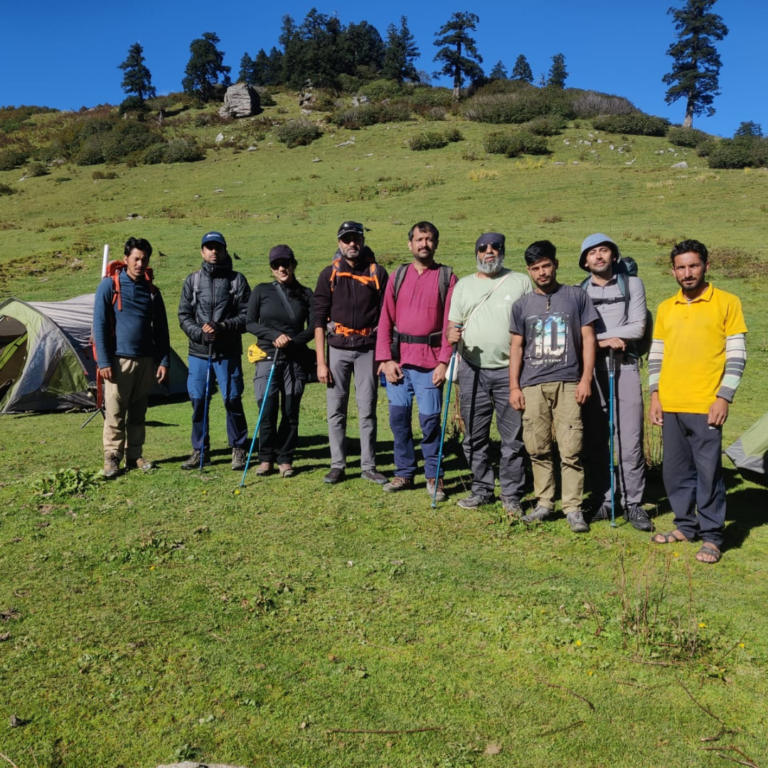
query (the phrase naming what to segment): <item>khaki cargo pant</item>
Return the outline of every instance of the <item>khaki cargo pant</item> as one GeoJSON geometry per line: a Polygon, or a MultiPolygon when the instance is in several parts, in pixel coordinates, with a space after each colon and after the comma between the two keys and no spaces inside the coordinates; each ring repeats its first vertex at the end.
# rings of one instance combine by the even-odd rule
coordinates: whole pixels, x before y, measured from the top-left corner
{"type": "Polygon", "coordinates": [[[556,489],[553,458],[553,426],[561,461],[562,506],[565,513],[581,509],[584,483],[584,474],[580,456],[583,442],[583,431],[581,407],[575,400],[576,383],[564,382],[551,382],[524,388],[525,406],[523,417],[523,438],[526,449],[531,458],[535,493],[539,505],[554,510],[556,489]]]}
{"type": "Polygon", "coordinates": [[[155,381],[156,367],[153,358],[134,358],[114,357],[112,363],[113,382],[104,381],[104,414],[103,445],[105,455],[117,454],[120,458],[125,457],[126,461],[134,461],[142,456],[142,451],[145,438],[145,420],[149,394],[155,381]]]}

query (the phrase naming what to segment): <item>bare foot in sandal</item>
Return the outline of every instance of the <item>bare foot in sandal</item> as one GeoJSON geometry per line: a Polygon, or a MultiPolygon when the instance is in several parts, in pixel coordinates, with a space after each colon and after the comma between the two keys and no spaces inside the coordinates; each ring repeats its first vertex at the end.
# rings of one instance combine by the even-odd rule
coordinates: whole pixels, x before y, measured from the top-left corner
{"type": "Polygon", "coordinates": [[[652,543],[663,544],[667,544],[681,542],[687,542],[689,541],[680,530],[677,529],[668,533],[657,533],[652,538],[652,543]]]}
{"type": "Polygon", "coordinates": [[[704,542],[695,557],[696,560],[703,563],[712,564],[717,563],[721,557],[721,551],[717,546],[710,542],[704,542]]]}

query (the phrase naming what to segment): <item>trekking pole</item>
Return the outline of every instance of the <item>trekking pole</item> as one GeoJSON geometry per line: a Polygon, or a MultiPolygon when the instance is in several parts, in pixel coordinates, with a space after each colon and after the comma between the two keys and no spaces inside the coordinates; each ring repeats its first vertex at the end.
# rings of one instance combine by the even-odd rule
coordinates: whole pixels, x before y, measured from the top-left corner
{"type": "Polygon", "coordinates": [[[615,420],[614,416],[615,406],[615,357],[613,348],[609,348],[608,363],[609,389],[609,455],[610,479],[611,527],[617,527],[615,521],[615,483],[614,460],[614,436],[615,420]]]}
{"type": "Polygon", "coordinates": [[[208,344],[208,354],[206,380],[205,394],[204,415],[203,431],[202,442],[200,452],[200,463],[199,468],[202,473],[204,463],[206,436],[209,438],[208,429],[209,394],[210,390],[210,380],[212,361],[212,343],[208,344]]]}
{"type": "Polygon", "coordinates": [[[454,344],[447,375],[447,384],[443,418],[435,481],[433,496],[431,507],[432,509],[436,508],[436,500],[440,475],[440,470],[442,461],[443,451],[451,393],[453,377],[453,372],[456,364],[457,352],[457,344],[454,344]]]}
{"type": "Polygon", "coordinates": [[[276,363],[280,350],[276,348],[268,377],[265,391],[254,432],[247,458],[245,467],[239,487],[243,487],[244,485],[252,454],[265,410],[266,402],[269,396],[276,363]]]}

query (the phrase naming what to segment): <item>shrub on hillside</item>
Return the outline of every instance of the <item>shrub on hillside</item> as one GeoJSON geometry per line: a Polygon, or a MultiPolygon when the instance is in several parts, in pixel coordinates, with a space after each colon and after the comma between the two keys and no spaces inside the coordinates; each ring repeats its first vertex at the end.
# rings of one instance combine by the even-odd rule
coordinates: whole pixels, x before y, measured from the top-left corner
{"type": "Polygon", "coordinates": [[[43,163],[39,162],[31,162],[27,169],[26,175],[30,177],[40,177],[48,175],[48,170],[47,166],[43,163]]]}
{"type": "Polygon", "coordinates": [[[462,133],[457,127],[453,126],[448,128],[445,132],[445,136],[448,142],[451,143],[459,142],[464,140],[464,137],[462,133]]]}
{"type": "Polygon", "coordinates": [[[194,162],[204,159],[205,155],[205,151],[199,146],[195,140],[190,138],[181,137],[173,139],[165,146],[163,156],[163,162],[167,164],[185,162],[194,162]]]}
{"type": "Polygon", "coordinates": [[[549,115],[537,118],[524,124],[522,127],[525,131],[538,136],[553,136],[559,134],[568,122],[561,116],[557,115],[549,115]]]}
{"type": "Polygon", "coordinates": [[[508,132],[495,131],[488,134],[484,140],[484,148],[487,153],[492,154],[506,154],[512,134],[508,132]]]}
{"type": "Polygon", "coordinates": [[[710,168],[725,169],[737,169],[749,167],[760,167],[768,164],[768,140],[759,138],[745,140],[737,137],[737,139],[725,139],[716,143],[709,153],[708,162],[710,168]]]}
{"type": "Polygon", "coordinates": [[[24,164],[29,159],[29,154],[27,151],[16,148],[12,149],[8,149],[0,152],[0,171],[5,171],[12,170],[24,164]]]}
{"type": "Polygon", "coordinates": [[[79,152],[73,158],[75,164],[82,166],[96,165],[104,162],[104,155],[102,147],[103,143],[103,134],[94,134],[87,137],[79,152]]]}
{"type": "Polygon", "coordinates": [[[255,88],[259,93],[259,104],[263,107],[274,107],[277,103],[269,88],[255,88]]]}
{"type": "Polygon", "coordinates": [[[143,151],[150,145],[163,142],[162,136],[156,133],[144,123],[133,121],[121,121],[107,134],[103,136],[101,146],[105,161],[110,162],[119,162],[131,154],[143,151]]]}
{"type": "Polygon", "coordinates": [[[502,124],[526,123],[542,116],[554,115],[566,120],[572,119],[574,115],[571,96],[567,90],[556,88],[520,88],[507,92],[487,93],[488,86],[468,101],[463,110],[465,117],[473,121],[502,124]]]}
{"type": "Polygon", "coordinates": [[[436,132],[425,132],[412,137],[407,141],[412,151],[421,151],[442,148],[450,142],[444,133],[436,132]]]}
{"type": "Polygon", "coordinates": [[[9,185],[4,184],[0,184],[0,196],[16,194],[17,190],[9,185]]]}
{"type": "Polygon", "coordinates": [[[544,137],[534,135],[525,131],[520,131],[511,135],[506,151],[507,157],[515,157],[523,154],[540,155],[550,154],[551,152],[544,137]]]}
{"type": "Polygon", "coordinates": [[[310,144],[322,135],[322,131],[316,124],[304,119],[289,121],[282,125],[275,128],[275,134],[278,141],[285,144],[289,149],[310,144]]]}
{"type": "Polygon", "coordinates": [[[670,125],[669,120],[639,112],[629,114],[619,115],[601,115],[593,119],[592,124],[595,129],[612,133],[651,136],[665,136],[670,125]]]}
{"type": "Polygon", "coordinates": [[[112,171],[106,172],[97,170],[92,173],[92,180],[110,180],[118,178],[118,174],[112,171]]]}
{"type": "Polygon", "coordinates": [[[440,121],[445,120],[447,113],[447,109],[441,106],[431,107],[419,105],[415,111],[428,121],[440,121]]]}
{"type": "Polygon", "coordinates": [[[697,129],[675,126],[670,126],[667,131],[666,136],[669,142],[676,146],[691,148],[695,148],[709,139],[709,135],[702,131],[697,129]]]}
{"type": "Polygon", "coordinates": [[[590,118],[599,115],[606,115],[629,114],[637,111],[633,104],[627,99],[623,97],[608,95],[593,91],[584,91],[578,93],[573,100],[573,110],[576,118],[590,118]]]}
{"type": "Polygon", "coordinates": [[[166,148],[166,144],[154,144],[145,149],[141,156],[141,162],[147,165],[162,164],[166,148]]]}
{"type": "Polygon", "coordinates": [[[343,109],[333,113],[328,119],[332,124],[349,129],[356,129],[381,123],[410,121],[411,117],[411,111],[409,106],[401,103],[393,104],[369,104],[343,109]]]}

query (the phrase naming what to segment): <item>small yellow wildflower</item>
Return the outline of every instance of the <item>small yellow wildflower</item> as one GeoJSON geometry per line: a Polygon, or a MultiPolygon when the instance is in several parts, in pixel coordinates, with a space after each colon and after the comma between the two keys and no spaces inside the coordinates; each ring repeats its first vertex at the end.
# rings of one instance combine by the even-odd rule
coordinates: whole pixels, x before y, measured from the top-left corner
{"type": "Polygon", "coordinates": [[[743,643],[739,643],[738,646],[740,648],[745,648],[745,644],[743,643]]]}
{"type": "Polygon", "coordinates": [[[579,640],[578,639],[575,643],[576,646],[581,646],[582,644],[583,643],[579,640]]]}
{"type": "Polygon", "coordinates": [[[674,552],[673,555],[675,557],[679,557],[679,553],[678,552],[674,552]]]}
{"type": "Polygon", "coordinates": [[[240,495],[240,490],[235,490],[234,493],[236,495],[240,495]]]}
{"type": "Polygon", "coordinates": [[[697,626],[700,628],[705,628],[707,627],[706,623],[702,622],[697,626]]]}
{"type": "Polygon", "coordinates": [[[591,676],[595,673],[594,672],[593,670],[589,670],[588,673],[589,676],[591,676]]]}

